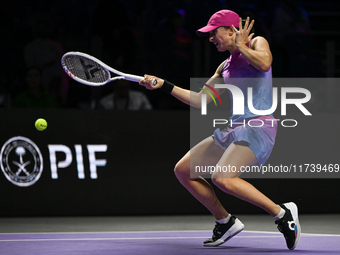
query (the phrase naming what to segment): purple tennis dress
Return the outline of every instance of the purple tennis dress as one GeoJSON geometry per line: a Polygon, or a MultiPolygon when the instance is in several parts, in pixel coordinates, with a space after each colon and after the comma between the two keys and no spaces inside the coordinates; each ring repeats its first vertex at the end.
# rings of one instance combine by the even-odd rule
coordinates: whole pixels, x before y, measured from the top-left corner
{"type": "MultiPolygon", "coordinates": [[[[277,131],[277,122],[273,115],[263,116],[256,115],[249,110],[248,106],[247,87],[253,87],[253,105],[256,110],[267,110],[271,108],[272,104],[272,74],[271,69],[267,72],[263,72],[253,67],[244,57],[237,48],[226,61],[223,69],[221,73],[225,83],[234,85],[241,89],[245,98],[244,115],[234,115],[231,108],[231,117],[228,123],[236,123],[222,130],[216,129],[213,136],[216,144],[226,150],[231,143],[243,141],[247,142],[250,148],[254,153],[258,161],[255,165],[263,165],[269,157],[273,148],[277,131]]],[[[231,100],[233,100],[231,93],[229,91],[231,100]]]]}

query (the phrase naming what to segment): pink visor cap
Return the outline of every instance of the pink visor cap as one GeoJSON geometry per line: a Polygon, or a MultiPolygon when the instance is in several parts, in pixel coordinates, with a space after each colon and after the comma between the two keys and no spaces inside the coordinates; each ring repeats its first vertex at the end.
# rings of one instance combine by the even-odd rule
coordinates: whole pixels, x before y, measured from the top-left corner
{"type": "Polygon", "coordinates": [[[235,27],[239,27],[239,18],[240,18],[238,14],[232,11],[228,10],[221,10],[212,15],[208,22],[206,26],[196,31],[197,35],[201,37],[204,36],[208,35],[209,32],[221,26],[231,27],[231,25],[234,25],[235,27]]]}

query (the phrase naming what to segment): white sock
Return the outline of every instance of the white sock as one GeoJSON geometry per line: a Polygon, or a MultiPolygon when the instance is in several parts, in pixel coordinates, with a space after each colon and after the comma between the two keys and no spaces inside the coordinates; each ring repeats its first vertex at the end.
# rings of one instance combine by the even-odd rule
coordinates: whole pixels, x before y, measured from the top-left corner
{"type": "Polygon", "coordinates": [[[282,218],[284,215],[286,211],[282,208],[281,209],[279,213],[277,213],[279,214],[274,217],[275,221],[276,221],[282,218]]]}
{"type": "Polygon", "coordinates": [[[218,220],[216,220],[217,222],[221,224],[225,224],[228,223],[231,217],[231,214],[229,214],[226,218],[218,220]]]}

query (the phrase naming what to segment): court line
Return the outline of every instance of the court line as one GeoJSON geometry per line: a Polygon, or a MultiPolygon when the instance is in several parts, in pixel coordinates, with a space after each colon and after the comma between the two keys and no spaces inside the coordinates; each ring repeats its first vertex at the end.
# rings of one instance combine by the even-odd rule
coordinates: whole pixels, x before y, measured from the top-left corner
{"type": "MultiPolygon", "coordinates": [[[[2,234],[3,235],[31,235],[33,234],[38,235],[53,234],[57,235],[76,234],[82,235],[80,234],[111,234],[138,233],[186,233],[195,232],[193,233],[202,232],[212,232],[212,230],[174,230],[164,231],[158,230],[160,231],[116,231],[92,232],[31,232],[9,233],[0,233],[0,238],[2,234]]],[[[252,233],[275,234],[282,236],[282,234],[278,232],[270,231],[261,231],[243,230],[242,233],[252,233]]],[[[340,234],[328,234],[310,233],[306,233],[302,232],[301,235],[314,236],[339,236],[340,238],[340,234]]]]}
{"type": "MultiPolygon", "coordinates": [[[[206,238],[206,236],[192,237],[185,236],[165,237],[167,236],[159,237],[99,237],[89,238],[85,237],[73,238],[58,238],[57,236],[54,238],[28,238],[14,239],[0,240],[0,242],[32,242],[63,241],[93,241],[126,240],[155,240],[188,239],[199,239],[206,238]]],[[[69,233],[71,232],[63,233],[22,233],[20,234],[16,233],[16,235],[67,235],[102,234],[130,234],[153,233],[189,233],[206,232],[208,231],[142,231],[138,232],[79,232],[69,233]]],[[[240,235],[233,238],[281,238],[282,234],[281,233],[265,231],[243,231],[243,233],[258,233],[263,235],[245,236],[240,235]]],[[[340,237],[340,235],[325,234],[302,233],[301,236],[316,236],[327,236],[340,237]]],[[[15,233],[10,233],[10,235],[15,235],[15,233]]],[[[0,236],[5,234],[0,234],[0,236]]]]}
{"type": "MultiPolygon", "coordinates": [[[[122,237],[112,238],[63,238],[57,239],[59,238],[51,239],[52,238],[46,239],[16,239],[0,240],[0,242],[30,242],[51,241],[99,241],[120,240],[165,240],[170,239],[168,240],[175,239],[201,239],[206,237],[185,237],[181,236],[183,237],[136,237],[124,238],[122,237]]],[[[280,236],[278,236],[235,236],[232,238],[276,238],[280,236]]]]}
{"type": "MultiPolygon", "coordinates": [[[[304,236],[304,235],[309,236],[331,236],[340,237],[340,234],[327,234],[311,233],[306,233],[302,232],[301,235],[304,236]]],[[[275,234],[282,235],[282,234],[278,232],[264,231],[252,231],[246,230],[248,231],[242,231],[243,234],[243,232],[256,233],[262,233],[275,234]]]]}

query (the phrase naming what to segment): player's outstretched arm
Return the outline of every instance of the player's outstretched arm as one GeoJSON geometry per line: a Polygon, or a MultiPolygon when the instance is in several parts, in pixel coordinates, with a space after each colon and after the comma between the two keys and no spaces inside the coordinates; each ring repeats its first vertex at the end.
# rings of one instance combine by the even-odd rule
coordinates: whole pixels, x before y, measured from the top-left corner
{"type": "MultiPolygon", "coordinates": [[[[163,79],[150,75],[144,75],[144,79],[139,82],[139,84],[145,87],[150,90],[161,89],[169,93],[176,98],[186,104],[197,108],[201,108],[201,95],[207,93],[202,90],[199,92],[195,92],[190,90],[184,89],[169,82],[163,79]],[[157,80],[157,84],[153,86],[152,82],[155,78],[157,80]]],[[[224,63],[222,63],[217,69],[215,73],[206,83],[208,85],[213,86],[216,79],[221,77],[220,73],[224,63]]],[[[212,97],[207,97],[207,103],[212,101],[212,97]]],[[[209,90],[208,86],[204,86],[203,89],[209,90]]]]}
{"type": "Polygon", "coordinates": [[[140,83],[139,84],[150,90],[159,89],[165,90],[166,91],[175,97],[179,100],[186,104],[196,107],[196,103],[194,99],[195,98],[197,93],[186,89],[181,88],[175,85],[165,81],[166,80],[150,75],[144,75],[144,79],[140,81],[140,83]],[[157,80],[157,84],[153,86],[152,82],[155,78],[157,80]]]}

